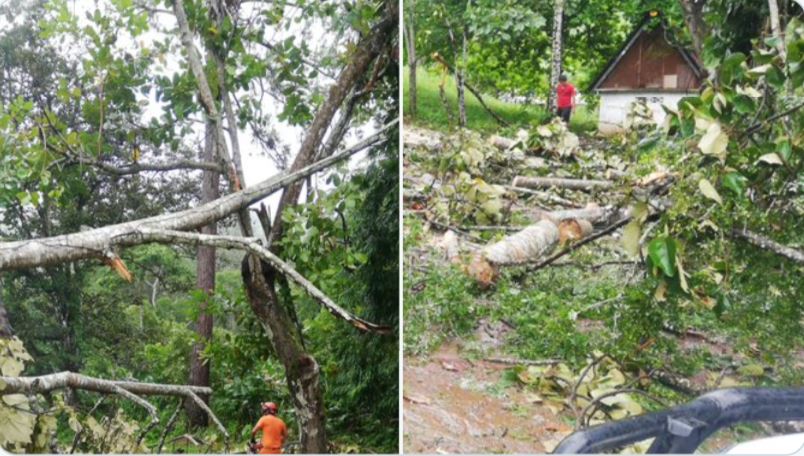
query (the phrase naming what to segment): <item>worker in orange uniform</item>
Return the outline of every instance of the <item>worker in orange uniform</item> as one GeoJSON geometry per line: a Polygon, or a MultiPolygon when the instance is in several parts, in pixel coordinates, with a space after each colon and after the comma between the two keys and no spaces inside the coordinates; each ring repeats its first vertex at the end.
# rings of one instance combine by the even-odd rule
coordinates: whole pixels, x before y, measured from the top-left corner
{"type": "Polygon", "coordinates": [[[557,98],[557,115],[569,126],[571,114],[575,107],[575,100],[577,92],[574,86],[568,82],[566,75],[561,74],[559,78],[559,83],[556,88],[557,98]]]}
{"type": "Polygon", "coordinates": [[[283,420],[276,416],[278,409],[277,405],[272,402],[266,402],[261,404],[263,415],[253,429],[251,434],[253,440],[259,430],[262,430],[262,438],[260,443],[255,448],[259,450],[259,454],[281,454],[284,442],[287,437],[287,428],[283,420]]]}

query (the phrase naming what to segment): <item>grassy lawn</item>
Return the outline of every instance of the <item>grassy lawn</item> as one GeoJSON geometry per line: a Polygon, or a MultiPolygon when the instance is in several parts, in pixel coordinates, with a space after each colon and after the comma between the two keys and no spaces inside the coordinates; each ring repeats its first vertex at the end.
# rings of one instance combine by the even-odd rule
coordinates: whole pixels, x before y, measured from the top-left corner
{"type": "MultiPolygon", "coordinates": [[[[406,120],[416,124],[443,131],[451,130],[457,127],[457,96],[454,78],[449,77],[445,86],[446,96],[454,117],[451,124],[439,95],[440,75],[419,67],[417,74],[417,97],[418,111],[415,119],[410,117],[408,98],[409,84],[407,67],[404,71],[403,87],[405,99],[404,114],[406,120]]],[[[529,129],[533,124],[541,124],[547,120],[547,115],[541,107],[508,103],[499,100],[490,95],[483,94],[483,99],[494,112],[511,124],[514,130],[521,128],[529,129]]],[[[467,89],[466,94],[466,104],[468,128],[485,133],[496,133],[504,129],[481,105],[475,97],[467,89]]],[[[576,132],[596,130],[597,115],[587,111],[585,107],[579,107],[573,116],[570,127],[576,132]]]]}

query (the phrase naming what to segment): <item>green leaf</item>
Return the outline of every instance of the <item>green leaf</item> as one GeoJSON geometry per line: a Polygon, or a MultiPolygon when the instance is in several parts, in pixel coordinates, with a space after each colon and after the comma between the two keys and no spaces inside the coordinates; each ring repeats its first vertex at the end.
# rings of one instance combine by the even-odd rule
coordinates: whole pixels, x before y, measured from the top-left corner
{"type": "Polygon", "coordinates": [[[701,179],[698,183],[699,189],[704,196],[715,201],[719,204],[722,204],[722,200],[716,189],[714,187],[707,179],[701,179]]]}
{"type": "Polygon", "coordinates": [[[724,159],[726,149],[729,141],[728,135],[724,132],[722,130],[719,122],[714,121],[709,124],[706,132],[699,141],[698,146],[705,155],[713,155],[724,159]]]}
{"type": "Polygon", "coordinates": [[[725,175],[722,180],[722,185],[736,194],[737,196],[742,197],[744,193],[745,185],[748,179],[738,173],[734,172],[725,175]]]}
{"type": "Polygon", "coordinates": [[[683,267],[683,263],[680,256],[676,254],[676,265],[678,272],[680,284],[681,287],[684,292],[689,293],[689,287],[686,278],[686,272],[683,267]]]}
{"type": "Polygon", "coordinates": [[[766,163],[772,165],[783,165],[783,162],[780,156],[776,153],[769,153],[762,156],[758,159],[756,163],[766,163]]]}
{"type": "Polygon", "coordinates": [[[660,268],[667,277],[674,277],[675,273],[675,265],[676,241],[672,238],[665,236],[654,239],[649,245],[648,248],[649,259],[650,257],[652,264],[660,268]]]}
{"type": "Polygon", "coordinates": [[[759,75],[766,74],[768,71],[772,66],[771,64],[766,64],[752,68],[747,72],[750,74],[757,74],[759,75]]]}
{"type": "Polygon", "coordinates": [[[745,376],[754,377],[762,377],[764,374],[764,369],[762,365],[756,364],[750,364],[748,365],[742,366],[738,368],[738,373],[745,376]]]}
{"type": "Polygon", "coordinates": [[[624,248],[629,255],[633,257],[637,256],[639,252],[639,241],[641,234],[641,225],[637,220],[633,220],[626,225],[623,231],[622,240],[624,248]]]}

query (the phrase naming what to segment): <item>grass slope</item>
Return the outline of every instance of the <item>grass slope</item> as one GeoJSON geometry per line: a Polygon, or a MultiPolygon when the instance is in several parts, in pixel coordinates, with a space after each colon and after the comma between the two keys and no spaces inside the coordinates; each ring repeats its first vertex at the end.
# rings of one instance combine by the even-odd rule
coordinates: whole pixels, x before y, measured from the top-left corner
{"type": "MultiPolygon", "coordinates": [[[[428,69],[420,67],[417,72],[417,116],[413,118],[409,110],[409,72],[406,66],[403,73],[404,107],[404,118],[409,122],[437,130],[444,131],[453,130],[457,125],[457,94],[454,77],[448,77],[445,87],[447,99],[454,117],[451,123],[439,95],[440,75],[428,69]]],[[[516,104],[501,101],[490,95],[483,94],[484,101],[494,112],[511,124],[513,129],[524,128],[529,129],[532,125],[544,123],[549,118],[541,107],[516,104]]],[[[467,89],[466,94],[467,125],[469,129],[486,133],[494,133],[504,129],[483,107],[467,89]]],[[[583,131],[592,131],[596,129],[597,118],[596,113],[591,113],[584,107],[579,107],[573,115],[570,128],[577,133],[583,131]]]]}

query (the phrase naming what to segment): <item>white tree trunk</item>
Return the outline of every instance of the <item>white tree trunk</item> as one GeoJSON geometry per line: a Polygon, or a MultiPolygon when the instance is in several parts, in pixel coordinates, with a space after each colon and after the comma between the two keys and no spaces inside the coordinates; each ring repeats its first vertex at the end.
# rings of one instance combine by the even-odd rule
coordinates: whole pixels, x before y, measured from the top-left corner
{"type": "Polygon", "coordinates": [[[777,49],[783,60],[786,61],[786,51],[780,18],[777,0],[768,0],[772,32],[774,37],[778,38],[777,49]]]}
{"type": "Polygon", "coordinates": [[[417,63],[415,37],[415,0],[408,0],[405,5],[410,7],[407,15],[406,15],[404,23],[405,39],[408,57],[409,79],[409,111],[411,116],[415,118],[417,113],[417,79],[416,81],[417,63]]]}
{"type": "Polygon", "coordinates": [[[0,242],[0,271],[43,266],[90,258],[105,258],[113,243],[113,238],[143,228],[171,230],[190,230],[221,219],[273,193],[318,171],[323,170],[373,144],[380,138],[384,137],[385,132],[397,124],[399,120],[394,120],[369,137],[340,153],[319,161],[297,171],[280,173],[252,187],[222,197],[212,202],[182,211],[147,218],[76,233],[45,238],[7,242],[0,242]]]}
{"type": "Polygon", "coordinates": [[[515,187],[534,188],[549,188],[554,187],[578,190],[589,190],[598,188],[603,189],[608,189],[613,187],[614,183],[610,181],[598,180],[574,179],[562,178],[540,177],[516,176],[511,184],[515,187]]]}
{"type": "Polygon", "coordinates": [[[552,48],[551,73],[550,84],[546,107],[549,112],[553,112],[556,108],[556,88],[558,84],[558,80],[562,69],[562,37],[564,4],[565,0],[555,0],[554,5],[554,20],[553,25],[552,48]]]}

